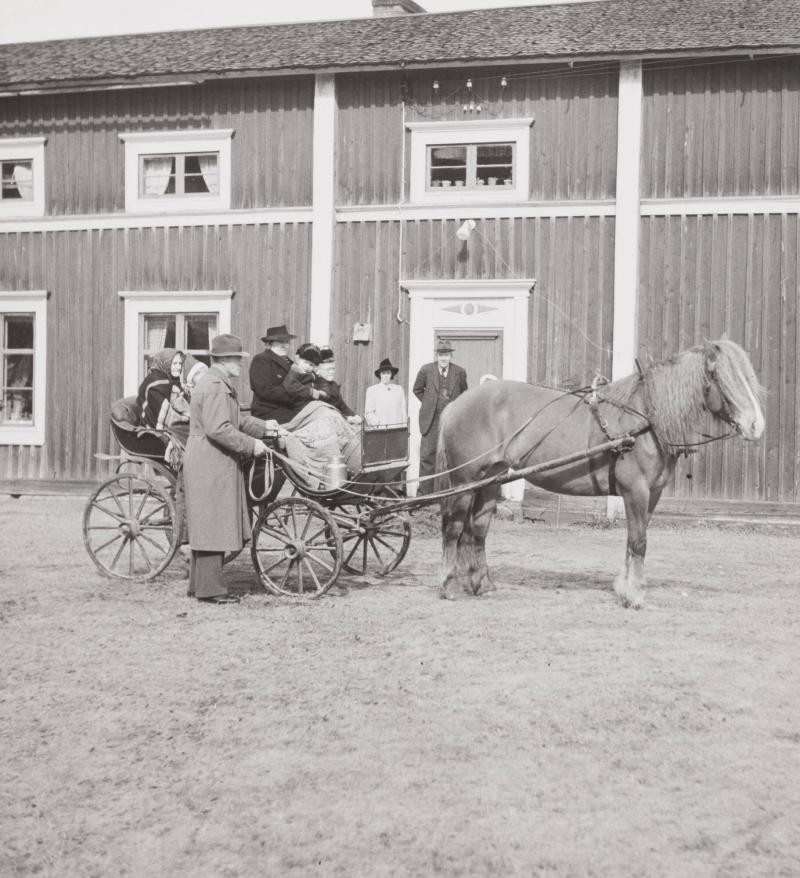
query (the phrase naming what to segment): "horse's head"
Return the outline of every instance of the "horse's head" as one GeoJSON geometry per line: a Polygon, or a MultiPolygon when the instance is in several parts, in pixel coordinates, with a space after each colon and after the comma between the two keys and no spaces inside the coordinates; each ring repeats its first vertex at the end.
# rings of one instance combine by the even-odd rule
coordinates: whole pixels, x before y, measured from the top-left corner
{"type": "Polygon", "coordinates": [[[746,352],[733,341],[724,338],[714,342],[708,342],[703,348],[704,358],[705,380],[703,389],[705,407],[710,413],[726,422],[745,440],[758,440],[764,431],[765,421],[759,401],[762,391],[746,352]]]}

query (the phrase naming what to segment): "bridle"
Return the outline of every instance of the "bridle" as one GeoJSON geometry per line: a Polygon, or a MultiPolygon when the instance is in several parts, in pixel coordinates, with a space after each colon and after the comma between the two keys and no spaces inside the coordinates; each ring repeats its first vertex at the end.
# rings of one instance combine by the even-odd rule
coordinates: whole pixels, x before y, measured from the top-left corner
{"type": "Polygon", "coordinates": [[[721,386],[717,377],[717,372],[715,366],[709,362],[709,357],[707,353],[704,359],[704,374],[703,395],[705,407],[711,414],[727,423],[736,433],[740,433],[740,427],[734,415],[731,403],[721,386]],[[710,404],[711,392],[716,392],[720,404],[713,409],[710,404]]]}

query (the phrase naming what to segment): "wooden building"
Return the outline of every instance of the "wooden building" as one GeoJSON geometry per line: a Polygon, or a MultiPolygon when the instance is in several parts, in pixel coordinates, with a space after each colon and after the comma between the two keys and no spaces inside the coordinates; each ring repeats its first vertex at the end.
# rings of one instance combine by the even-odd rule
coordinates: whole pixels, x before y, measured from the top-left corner
{"type": "Polygon", "coordinates": [[[800,11],[795,0],[625,0],[426,15],[411,0],[375,0],[372,19],[98,38],[0,47],[0,316],[3,343],[0,488],[20,492],[44,483],[93,481],[107,472],[95,454],[113,451],[107,416],[112,400],[136,389],[148,350],[168,343],[202,352],[214,331],[235,331],[254,352],[267,325],[288,322],[302,339],[333,344],[346,398],[359,407],[378,361],[390,356],[408,390],[438,335],[452,338],[473,382],[483,373],[570,387],[588,384],[596,373],[619,377],[635,367],[726,332],[747,349],[768,392],[766,437],[757,446],[723,442],[678,469],[671,495],[683,501],[748,501],[781,506],[800,503],[798,309],[800,230],[800,11]],[[369,341],[353,342],[355,324],[368,324],[369,341]],[[469,219],[475,223],[465,241],[455,233],[469,219]]]}

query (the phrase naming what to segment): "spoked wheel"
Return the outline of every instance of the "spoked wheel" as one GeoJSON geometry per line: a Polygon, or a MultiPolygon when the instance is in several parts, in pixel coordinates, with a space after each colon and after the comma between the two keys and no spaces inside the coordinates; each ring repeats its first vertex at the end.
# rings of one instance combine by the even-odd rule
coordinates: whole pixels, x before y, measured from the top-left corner
{"type": "Polygon", "coordinates": [[[83,534],[85,547],[98,569],[107,576],[136,581],[147,581],[157,576],[169,565],[178,547],[180,532],[174,503],[167,488],[133,473],[120,473],[100,486],[89,499],[83,515],[83,534]]]}
{"type": "Polygon", "coordinates": [[[278,595],[319,597],[333,585],[340,571],[342,562],[342,542],[340,532],[332,515],[317,503],[300,497],[290,497],[275,501],[262,510],[253,529],[251,552],[254,566],[263,585],[272,593],[278,595]]]}
{"type": "Polygon", "coordinates": [[[385,576],[399,565],[407,553],[411,538],[411,526],[407,513],[397,512],[378,519],[373,523],[363,514],[382,505],[376,500],[366,499],[340,505],[333,513],[342,532],[343,556],[343,568],[349,573],[359,575],[370,573],[380,576],[385,576]]]}

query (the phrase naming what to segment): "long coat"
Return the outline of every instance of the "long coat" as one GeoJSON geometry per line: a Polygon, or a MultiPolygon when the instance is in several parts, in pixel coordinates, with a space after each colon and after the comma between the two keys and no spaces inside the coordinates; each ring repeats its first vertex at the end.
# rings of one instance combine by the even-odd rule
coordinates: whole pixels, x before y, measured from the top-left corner
{"type": "MultiPolygon", "coordinates": [[[[421,402],[421,407],[419,415],[419,424],[421,435],[428,433],[432,425],[436,412],[441,376],[437,362],[425,364],[420,370],[413,385],[413,393],[421,402]]],[[[467,378],[466,371],[461,367],[451,362],[448,367],[447,381],[448,397],[451,401],[467,390],[467,378]]]]}
{"type": "Polygon", "coordinates": [[[240,550],[244,544],[244,536],[250,529],[241,464],[242,458],[252,457],[254,450],[254,438],[263,438],[266,424],[261,419],[240,415],[237,393],[228,376],[213,365],[199,382],[191,397],[190,430],[184,462],[184,475],[189,542],[192,550],[222,552],[240,550]]]}
{"type": "Polygon", "coordinates": [[[292,364],[290,360],[277,354],[269,348],[252,358],[249,373],[250,386],[253,392],[251,411],[255,417],[276,420],[280,423],[285,423],[292,419],[294,412],[294,401],[282,384],[292,364]]]}

